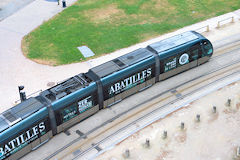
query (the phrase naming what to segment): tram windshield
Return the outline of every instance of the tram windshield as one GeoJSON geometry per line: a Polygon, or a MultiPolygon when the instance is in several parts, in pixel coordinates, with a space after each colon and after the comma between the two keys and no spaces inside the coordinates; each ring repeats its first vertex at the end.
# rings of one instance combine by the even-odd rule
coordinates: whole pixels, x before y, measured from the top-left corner
{"type": "Polygon", "coordinates": [[[213,51],[211,44],[207,41],[204,41],[203,44],[203,48],[206,56],[207,55],[211,55],[213,51]]]}

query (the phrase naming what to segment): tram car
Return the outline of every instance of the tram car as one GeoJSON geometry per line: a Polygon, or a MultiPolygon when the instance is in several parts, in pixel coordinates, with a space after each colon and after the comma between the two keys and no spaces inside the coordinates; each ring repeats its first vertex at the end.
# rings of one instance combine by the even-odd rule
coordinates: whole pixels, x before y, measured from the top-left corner
{"type": "Polygon", "coordinates": [[[34,150],[46,142],[52,137],[94,114],[100,110],[108,107],[120,101],[129,96],[145,89],[153,85],[158,82],[207,62],[213,54],[213,48],[210,41],[200,34],[194,31],[189,31],[149,45],[145,48],[141,48],[100,65],[90,69],[87,73],[81,73],[68,79],[57,85],[45,90],[35,97],[31,97],[10,109],[0,114],[0,159],[15,160],[23,156],[32,150],[34,150]]]}

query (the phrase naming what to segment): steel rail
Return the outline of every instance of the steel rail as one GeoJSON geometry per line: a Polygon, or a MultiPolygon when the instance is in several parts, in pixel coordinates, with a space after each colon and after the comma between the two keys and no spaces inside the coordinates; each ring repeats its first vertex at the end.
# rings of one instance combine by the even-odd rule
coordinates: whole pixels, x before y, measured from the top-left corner
{"type": "MultiPolygon", "coordinates": [[[[234,75],[235,74],[239,74],[240,72],[240,70],[236,71],[235,72],[223,77],[216,80],[203,87],[200,87],[194,90],[171,101],[151,111],[137,119],[128,124],[109,135],[93,145],[86,150],[82,152],[81,152],[72,159],[75,160],[81,156],[85,154],[89,151],[93,149],[103,143],[104,143],[104,141],[108,140],[112,137],[120,133],[125,130],[129,127],[136,124],[138,122],[150,116],[156,112],[169,106],[170,105],[175,103],[184,98],[197,92],[201,89],[206,88],[214,84],[216,84],[216,82],[222,81],[222,80],[234,75]]],[[[160,115],[157,117],[153,119],[155,120],[153,120],[139,128],[138,128],[132,132],[128,135],[123,138],[122,140],[126,138],[140,130],[145,127],[153,123],[161,118],[167,116],[160,115]]],[[[167,115],[183,107],[183,106],[176,108],[167,114],[167,115]]],[[[115,142],[114,145],[120,142],[115,142]]]]}
{"type": "MultiPolygon", "coordinates": [[[[122,116],[137,108],[148,103],[149,102],[158,98],[163,95],[172,91],[173,90],[193,81],[211,74],[221,70],[227,67],[229,67],[240,62],[240,60],[238,60],[231,63],[232,64],[227,64],[209,72],[205,73],[187,81],[182,83],[156,95],[139,104],[136,105],[130,109],[119,114],[108,120],[104,122],[100,125],[92,129],[84,134],[84,136],[80,136],[77,138],[73,140],[66,145],[61,148],[55,152],[44,159],[44,160],[48,160],[52,158],[70,146],[94,132],[100,128],[122,116]]],[[[238,49],[235,49],[211,58],[210,61],[213,61],[227,55],[232,54],[234,54],[231,52],[235,52],[240,51],[240,48],[236,48],[238,49]]],[[[103,133],[101,133],[96,136],[86,140],[87,141],[88,141],[103,133]]],[[[84,151],[80,153],[81,155],[84,151]]],[[[106,131],[105,129],[104,133],[106,131]]]]}
{"type": "MultiPolygon", "coordinates": [[[[227,67],[233,66],[234,65],[238,63],[240,63],[240,59],[230,63],[232,64],[227,64],[223,66],[219,67],[219,68],[201,75],[192,79],[182,83],[172,88],[157,95],[145,101],[144,102],[137,105],[127,111],[124,112],[120,114],[123,115],[134,109],[147,103],[150,101],[154,100],[158,98],[162,95],[171,92],[172,90],[176,90],[176,88],[178,88],[186,84],[203,77],[211,74],[221,70],[227,67]]],[[[172,101],[167,104],[165,105],[167,105],[171,104],[180,99],[184,98],[185,96],[184,97],[180,96],[180,97],[172,101]]],[[[99,145],[99,143],[95,143],[88,149],[91,149],[99,145]]],[[[149,108],[150,105],[151,107],[160,101],[153,103],[155,104],[148,105],[148,107],[145,107],[144,109],[145,111],[145,108],[149,108]]],[[[78,154],[82,155],[86,152],[84,151],[83,150],[82,152],[78,154]]],[[[119,116],[112,118],[112,121],[116,119],[117,117],[121,117],[119,116]]],[[[135,121],[129,124],[135,123],[138,121],[135,121]]],[[[227,72],[233,69],[230,69],[225,72],[225,73],[227,72]]],[[[203,81],[205,81],[210,79],[211,78],[207,78],[207,79],[203,81]]],[[[167,99],[173,96],[168,96],[170,97],[164,98],[167,99]]],[[[240,48],[238,48],[237,51],[240,51],[240,48]]],[[[239,68],[239,66],[238,66],[234,68],[239,68]]],[[[193,85],[190,87],[194,86],[196,85],[193,85]]],[[[160,106],[158,109],[161,108],[160,106]]],[[[129,117],[128,115],[127,120],[129,117]]],[[[212,78],[216,76],[211,77],[212,78]]],[[[153,111],[151,112],[152,114],[153,112],[153,111]]],[[[103,131],[106,132],[106,130],[103,131]]],[[[198,82],[197,84],[199,84],[198,82]]],[[[188,86],[187,88],[189,88],[188,86]]],[[[157,110],[153,110],[155,111],[157,110]]],[[[91,139],[93,139],[92,137],[91,139]]]]}

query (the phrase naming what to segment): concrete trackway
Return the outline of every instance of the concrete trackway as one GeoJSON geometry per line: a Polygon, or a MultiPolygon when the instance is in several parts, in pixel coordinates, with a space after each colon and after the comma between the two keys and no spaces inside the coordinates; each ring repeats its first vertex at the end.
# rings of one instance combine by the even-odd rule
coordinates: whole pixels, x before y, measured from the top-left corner
{"type": "MultiPolygon", "coordinates": [[[[14,101],[18,100],[19,98],[17,87],[19,85],[24,85],[27,95],[39,90],[48,88],[47,84],[50,82],[58,82],[76,74],[87,71],[90,68],[104,62],[141,47],[145,47],[146,45],[173,35],[179,33],[190,30],[195,30],[203,26],[210,25],[210,32],[206,35],[210,40],[215,41],[219,40],[227,35],[231,35],[240,33],[240,24],[239,20],[240,14],[240,10],[233,12],[192,25],[154,39],[123,49],[102,57],[85,62],[54,67],[35,63],[24,57],[21,50],[21,41],[23,37],[47,20],[63,10],[57,3],[41,0],[36,0],[12,15],[0,21],[0,93],[0,113],[14,105],[14,101]],[[234,16],[236,22],[222,29],[215,29],[218,20],[227,18],[233,16],[234,16]]],[[[77,0],[68,0],[67,2],[68,6],[77,0]]]]}

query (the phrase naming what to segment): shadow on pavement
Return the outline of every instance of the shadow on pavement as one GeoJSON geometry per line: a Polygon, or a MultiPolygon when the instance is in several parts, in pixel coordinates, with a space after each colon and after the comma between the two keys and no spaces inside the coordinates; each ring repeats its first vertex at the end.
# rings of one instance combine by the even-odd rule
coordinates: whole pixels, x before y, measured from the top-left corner
{"type": "MultiPolygon", "coordinates": [[[[44,1],[51,2],[58,2],[58,0],[46,0],[44,1]]],[[[60,1],[61,0],[59,0],[59,1],[60,1]]]]}
{"type": "Polygon", "coordinates": [[[8,1],[10,2],[0,8],[0,21],[11,15],[27,5],[34,1],[35,0],[11,0],[13,1],[8,1]]]}

